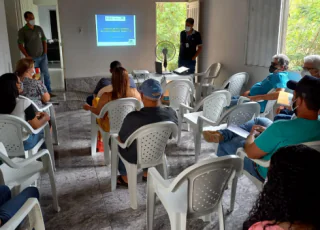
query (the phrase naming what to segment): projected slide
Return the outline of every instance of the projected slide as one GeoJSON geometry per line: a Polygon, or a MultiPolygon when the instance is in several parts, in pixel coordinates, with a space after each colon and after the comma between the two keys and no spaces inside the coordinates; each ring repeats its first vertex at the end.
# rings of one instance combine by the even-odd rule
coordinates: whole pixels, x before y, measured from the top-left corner
{"type": "Polygon", "coordinates": [[[97,42],[97,46],[136,46],[136,34],[135,15],[96,15],[96,26],[97,42]]]}

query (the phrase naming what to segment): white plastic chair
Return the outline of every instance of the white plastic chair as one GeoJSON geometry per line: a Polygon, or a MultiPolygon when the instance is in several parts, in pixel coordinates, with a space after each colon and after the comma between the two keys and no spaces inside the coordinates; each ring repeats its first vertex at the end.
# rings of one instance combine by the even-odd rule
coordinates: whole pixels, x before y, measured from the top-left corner
{"type": "Polygon", "coordinates": [[[58,199],[54,174],[53,162],[48,150],[45,149],[40,151],[33,156],[26,159],[21,158],[17,158],[9,159],[6,149],[0,141],[0,159],[4,162],[0,167],[0,183],[8,186],[11,190],[14,196],[18,194],[39,179],[42,175],[47,174],[49,175],[52,193],[53,201],[53,209],[58,212],[61,210],[58,204],[58,199]],[[41,158],[41,162],[37,160],[41,158]]]}
{"type": "Polygon", "coordinates": [[[127,114],[133,111],[140,110],[141,104],[137,99],[133,98],[123,98],[114,100],[106,104],[101,110],[99,116],[91,112],[91,154],[94,155],[96,154],[96,149],[98,129],[100,131],[103,138],[104,148],[104,154],[105,164],[108,165],[110,161],[110,156],[109,151],[110,153],[109,143],[110,135],[116,134],[120,131],[123,121],[127,114]],[[108,114],[110,126],[110,131],[106,132],[97,124],[96,119],[104,117],[107,112],[108,114]]]}
{"type": "Polygon", "coordinates": [[[155,208],[155,199],[157,195],[168,213],[171,225],[171,230],[185,230],[187,217],[194,218],[202,217],[206,221],[211,221],[211,215],[214,211],[218,211],[219,219],[219,229],[224,230],[224,216],[222,204],[222,197],[230,179],[234,174],[232,186],[229,212],[233,212],[238,177],[241,173],[243,166],[243,162],[238,156],[225,156],[223,157],[202,161],[189,167],[182,172],[173,180],[166,180],[153,168],[149,169],[148,173],[147,192],[147,230],[152,230],[155,208]]]}
{"type": "Polygon", "coordinates": [[[203,116],[210,120],[214,122],[218,121],[222,113],[224,108],[230,105],[231,98],[231,94],[226,90],[222,90],[220,91],[216,91],[202,100],[195,108],[190,107],[184,104],[180,104],[178,120],[178,138],[177,143],[179,144],[181,139],[182,123],[183,119],[187,122],[188,126],[190,124],[192,129],[194,133],[197,131],[198,119],[199,116],[203,116]],[[203,106],[203,112],[198,110],[203,106]],[[190,113],[185,113],[188,111],[190,113]]]}
{"type": "Polygon", "coordinates": [[[204,98],[209,95],[210,95],[213,90],[214,86],[214,81],[219,75],[221,70],[221,66],[223,66],[219,63],[215,63],[211,65],[210,65],[208,69],[204,72],[200,73],[195,73],[194,76],[198,76],[197,82],[195,83],[196,93],[195,100],[197,104],[201,99],[201,94],[204,98]],[[199,78],[200,76],[200,80],[199,78]]]}
{"type": "MultiPolygon", "coordinates": [[[[268,115],[268,118],[273,119],[274,109],[275,103],[276,105],[277,100],[268,100],[263,113],[260,113],[260,117],[267,117],[268,115]]],[[[242,96],[240,96],[237,104],[241,104],[250,101],[250,99],[246,97],[242,96]]],[[[269,91],[268,94],[275,92],[275,89],[273,89],[269,91]]],[[[263,100],[259,101],[257,102],[263,102],[263,100]]]]}
{"type": "Polygon", "coordinates": [[[29,198],[25,203],[18,211],[6,224],[1,227],[0,226],[0,230],[12,230],[17,228],[26,217],[30,218],[29,219],[30,227],[29,229],[41,230],[45,230],[45,227],[41,210],[38,200],[35,198],[29,198]]]}
{"type": "Polygon", "coordinates": [[[58,131],[56,121],[55,112],[53,104],[49,102],[43,107],[41,108],[39,108],[35,102],[30,99],[26,97],[20,95],[19,97],[29,100],[33,105],[35,107],[37,111],[42,112],[46,112],[50,117],[50,119],[52,127],[52,134],[53,144],[59,145],[58,136],[58,131]]]}
{"type": "Polygon", "coordinates": [[[228,90],[231,94],[231,96],[237,96],[241,95],[241,91],[244,85],[247,84],[247,83],[249,79],[249,74],[245,72],[241,72],[233,75],[227,80],[226,80],[220,88],[220,89],[224,89],[228,90]]]}
{"type": "Polygon", "coordinates": [[[174,110],[178,110],[181,103],[189,105],[191,101],[192,103],[194,92],[194,86],[192,82],[188,80],[175,80],[170,82],[165,86],[164,91],[169,91],[170,105],[170,107],[174,109],[174,110]]]}
{"type": "MultiPolygon", "coordinates": [[[[263,187],[263,183],[255,177],[245,170],[243,170],[243,174],[247,176],[255,185],[259,191],[261,191],[263,187]]],[[[266,168],[269,168],[270,164],[270,160],[256,159],[249,159],[251,160],[256,163],[256,164],[266,168]]],[[[303,144],[310,147],[316,149],[314,150],[320,151],[320,141],[315,141],[313,142],[306,142],[301,144],[303,144]]],[[[243,159],[246,157],[248,158],[248,157],[243,148],[238,148],[237,151],[236,155],[243,159]]]]}
{"type": "Polygon", "coordinates": [[[54,152],[52,144],[50,129],[48,122],[41,127],[35,130],[31,127],[29,123],[19,117],[11,115],[0,115],[0,140],[4,145],[8,152],[9,157],[25,156],[25,158],[31,157],[39,150],[43,143],[45,143],[48,150],[49,150],[54,168],[55,168],[54,152]],[[33,134],[37,134],[41,132],[43,129],[45,137],[40,140],[33,149],[25,152],[23,142],[28,139],[29,135],[33,134]]]}
{"type": "Polygon", "coordinates": [[[112,136],[112,152],[111,175],[111,181],[112,191],[116,190],[117,178],[117,173],[119,157],[120,157],[124,164],[127,172],[128,180],[128,186],[130,197],[130,204],[132,209],[137,209],[137,197],[136,193],[137,187],[137,169],[143,168],[147,168],[156,166],[162,168],[163,172],[165,178],[167,178],[167,166],[166,159],[165,150],[168,140],[170,136],[174,138],[177,134],[177,126],[174,122],[166,121],[165,122],[161,122],[149,124],[142,127],[137,130],[127,139],[125,143],[120,143],[117,138],[117,136],[112,136]],[[137,164],[132,164],[128,162],[119,154],[118,150],[118,146],[123,149],[129,147],[135,140],[137,148],[137,164]]]}
{"type": "Polygon", "coordinates": [[[219,130],[228,126],[232,124],[236,125],[240,125],[243,124],[252,119],[259,116],[260,112],[260,105],[256,102],[250,102],[242,104],[233,107],[228,110],[222,115],[221,116],[219,120],[215,122],[203,116],[199,116],[198,121],[197,129],[195,137],[195,150],[196,162],[197,160],[201,150],[201,139],[202,133],[204,129],[204,126],[209,125],[208,130],[219,130]],[[224,124],[225,120],[228,123],[224,124]]]}

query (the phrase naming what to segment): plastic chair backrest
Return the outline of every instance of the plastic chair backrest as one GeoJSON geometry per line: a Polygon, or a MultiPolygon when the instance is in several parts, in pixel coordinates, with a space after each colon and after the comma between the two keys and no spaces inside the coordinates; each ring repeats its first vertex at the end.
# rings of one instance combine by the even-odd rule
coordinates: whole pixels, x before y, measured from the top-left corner
{"type": "Polygon", "coordinates": [[[169,191],[174,192],[183,184],[187,182],[188,184],[188,216],[202,216],[213,212],[221,200],[226,187],[230,178],[235,172],[237,176],[241,173],[243,166],[243,160],[237,156],[229,155],[231,156],[226,156],[203,161],[195,164],[181,172],[172,182],[169,187],[169,191]]]}
{"type": "Polygon", "coordinates": [[[11,168],[14,164],[10,158],[9,158],[6,150],[2,142],[0,142],[0,160],[4,163],[0,165],[0,184],[6,184],[7,181],[11,181],[17,176],[13,174],[11,168]]]}
{"type": "Polygon", "coordinates": [[[140,110],[141,106],[141,103],[135,98],[122,98],[115,100],[111,101],[105,105],[102,109],[100,113],[100,117],[104,117],[104,116],[108,111],[108,115],[110,126],[110,133],[117,133],[119,132],[122,125],[124,119],[127,115],[129,113],[133,111],[140,110]]]}
{"type": "Polygon", "coordinates": [[[214,63],[205,71],[205,75],[201,78],[201,85],[212,85],[215,78],[217,78],[219,76],[221,69],[221,64],[219,63],[214,63]]]}
{"type": "Polygon", "coordinates": [[[226,90],[222,90],[220,91],[216,91],[214,92],[203,100],[203,116],[209,119],[214,122],[218,121],[222,113],[224,108],[229,105],[230,105],[231,97],[231,93],[226,90]]]}
{"type": "Polygon", "coordinates": [[[164,93],[167,89],[169,91],[170,103],[170,107],[171,107],[176,110],[180,108],[179,107],[181,103],[189,105],[190,100],[190,96],[194,94],[194,86],[192,82],[188,80],[175,80],[170,82],[165,86],[164,93]]]}
{"type": "Polygon", "coordinates": [[[242,73],[237,73],[233,75],[226,81],[224,83],[221,88],[223,89],[227,89],[231,94],[231,96],[237,96],[241,94],[241,91],[244,85],[248,82],[249,76],[249,74],[245,72],[240,72],[242,73]]]}
{"type": "Polygon", "coordinates": [[[320,152],[320,141],[314,141],[312,142],[307,142],[303,143],[303,144],[308,146],[320,152]]]}
{"type": "Polygon", "coordinates": [[[224,113],[221,117],[218,123],[220,124],[224,122],[223,121],[227,120],[227,125],[233,124],[234,125],[239,125],[243,124],[252,119],[259,116],[260,114],[260,105],[256,102],[250,102],[242,104],[233,107],[224,113]]]}
{"type": "Polygon", "coordinates": [[[24,156],[25,152],[24,148],[23,141],[28,135],[32,133],[32,129],[30,125],[25,121],[18,117],[11,115],[0,115],[0,142],[2,142],[10,157],[19,156],[24,156]]]}
{"type": "Polygon", "coordinates": [[[138,158],[137,164],[142,165],[146,167],[149,166],[153,166],[161,163],[163,154],[164,154],[167,143],[170,136],[176,137],[178,129],[176,124],[170,121],[166,121],[162,122],[159,122],[146,125],[140,128],[133,133],[128,139],[127,146],[131,145],[134,140],[137,144],[137,150],[138,158]]]}

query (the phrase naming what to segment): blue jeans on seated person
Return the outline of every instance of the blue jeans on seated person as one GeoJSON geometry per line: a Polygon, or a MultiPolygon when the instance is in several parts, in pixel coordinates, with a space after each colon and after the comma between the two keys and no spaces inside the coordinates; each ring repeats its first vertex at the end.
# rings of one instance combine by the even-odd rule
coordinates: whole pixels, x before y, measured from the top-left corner
{"type": "Polygon", "coordinates": [[[92,102],[94,98],[94,96],[92,95],[88,96],[86,99],[86,103],[91,106],[92,106],[92,102]]]}
{"type": "MultiPolygon", "coordinates": [[[[119,159],[118,170],[120,175],[125,176],[127,175],[127,172],[124,164],[121,159],[119,159]]],[[[147,169],[143,169],[143,171],[147,171],[147,169]]]]}
{"type": "Polygon", "coordinates": [[[281,120],[291,120],[294,113],[293,111],[286,109],[282,109],[284,110],[281,110],[279,114],[278,114],[274,117],[274,121],[281,120]]]}
{"type": "MultiPolygon", "coordinates": [[[[223,142],[220,142],[218,148],[217,152],[217,156],[223,156],[232,155],[236,154],[237,149],[243,147],[245,143],[246,139],[230,131],[230,130],[225,129],[219,131],[223,136],[224,138],[223,142]]],[[[249,132],[250,132],[253,126],[256,125],[260,125],[266,127],[270,126],[273,122],[267,118],[262,117],[258,117],[245,123],[245,124],[240,125],[240,129],[241,128],[249,132]]],[[[248,172],[253,176],[261,180],[255,169],[254,162],[247,158],[245,158],[244,163],[244,169],[248,172]]]]}
{"type": "Polygon", "coordinates": [[[178,66],[181,67],[183,66],[189,68],[188,73],[191,74],[195,73],[196,60],[184,60],[179,58],[178,62],[178,66]]]}
{"type": "Polygon", "coordinates": [[[241,96],[233,96],[232,95],[231,100],[229,107],[230,108],[237,105],[238,101],[240,97],[241,96]]]}
{"type": "MultiPolygon", "coordinates": [[[[40,133],[36,134],[31,134],[28,139],[23,142],[24,148],[25,151],[30,150],[35,147],[38,142],[43,138],[44,138],[44,133],[42,130],[40,133]]],[[[46,148],[44,143],[41,147],[42,148],[46,148]]]]}
{"type": "Polygon", "coordinates": [[[19,194],[11,199],[11,193],[10,189],[6,186],[4,185],[0,185],[0,214],[1,226],[3,225],[13,217],[29,198],[35,198],[39,199],[39,192],[37,188],[35,187],[29,187],[25,189],[19,194]]]}

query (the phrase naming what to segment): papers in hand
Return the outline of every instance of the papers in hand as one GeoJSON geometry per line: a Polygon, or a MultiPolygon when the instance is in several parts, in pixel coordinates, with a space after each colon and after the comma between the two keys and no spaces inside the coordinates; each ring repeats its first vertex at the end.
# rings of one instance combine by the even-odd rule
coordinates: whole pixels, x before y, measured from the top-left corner
{"type": "Polygon", "coordinates": [[[250,133],[247,131],[241,128],[240,127],[233,124],[232,124],[228,126],[227,129],[240,136],[246,138],[248,137],[250,133]]]}
{"type": "Polygon", "coordinates": [[[286,92],[281,91],[279,94],[277,102],[278,105],[289,106],[291,105],[292,97],[293,99],[293,94],[286,92]]]}

